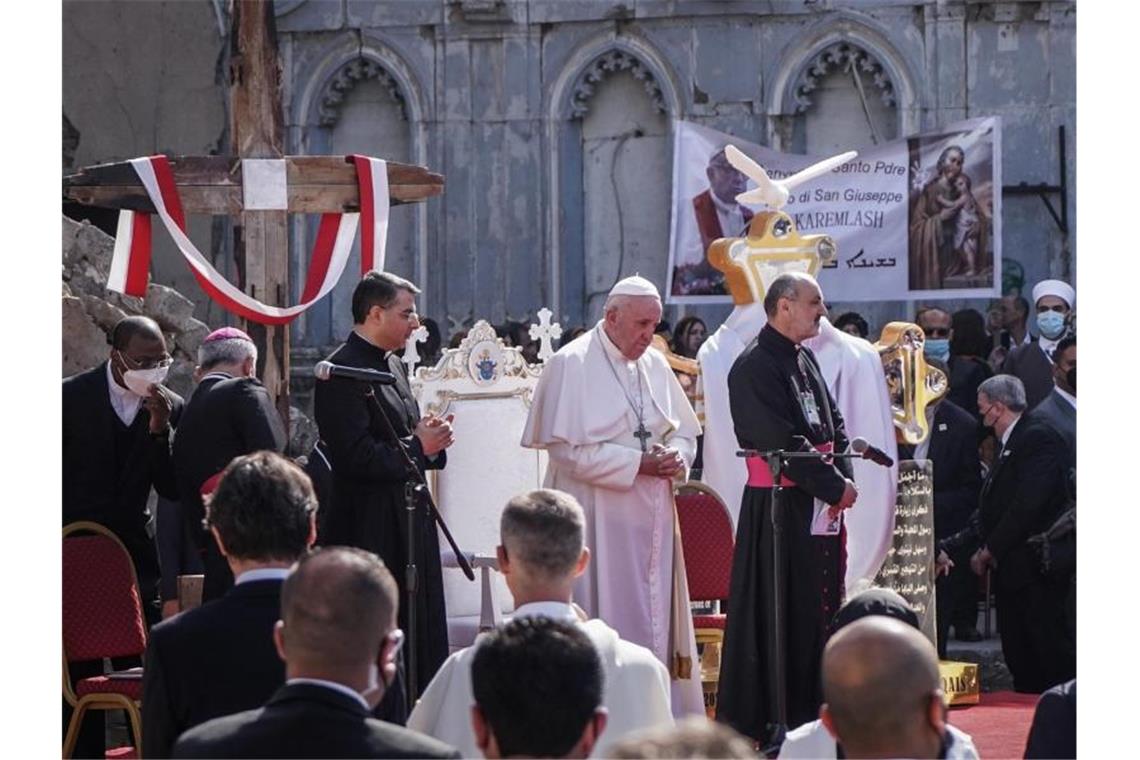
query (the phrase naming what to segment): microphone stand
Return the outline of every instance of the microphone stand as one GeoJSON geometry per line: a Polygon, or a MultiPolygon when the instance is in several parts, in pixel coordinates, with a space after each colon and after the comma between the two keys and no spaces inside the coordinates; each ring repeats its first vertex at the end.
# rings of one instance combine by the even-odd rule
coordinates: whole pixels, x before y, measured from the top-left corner
{"type": "Polygon", "coordinates": [[[413,707],[418,694],[417,651],[417,617],[418,573],[416,561],[416,549],[418,541],[416,502],[419,495],[429,515],[439,527],[455,554],[460,567],[469,580],[474,581],[475,575],[466,556],[459,547],[435,505],[422,474],[397,434],[385,408],[376,397],[374,386],[368,382],[367,397],[380,413],[380,418],[383,422],[385,434],[402,456],[409,475],[404,486],[404,494],[407,516],[407,558],[405,570],[405,588],[408,628],[406,632],[409,645],[404,649],[407,653],[408,675],[406,685],[408,710],[413,707]]]}
{"type": "Polygon", "coordinates": [[[784,655],[786,650],[785,597],[784,537],[785,505],[783,495],[784,488],[781,484],[787,462],[793,459],[808,459],[823,460],[864,458],[863,453],[828,453],[816,451],[759,451],[750,449],[736,452],[738,457],[760,457],[766,461],[773,478],[772,502],[770,516],[772,527],[772,542],[771,553],[773,565],[771,593],[772,603],[765,608],[765,620],[767,648],[767,679],[769,703],[775,707],[776,722],[768,726],[768,738],[762,749],[766,756],[775,756],[787,733],[786,672],[784,655]]]}

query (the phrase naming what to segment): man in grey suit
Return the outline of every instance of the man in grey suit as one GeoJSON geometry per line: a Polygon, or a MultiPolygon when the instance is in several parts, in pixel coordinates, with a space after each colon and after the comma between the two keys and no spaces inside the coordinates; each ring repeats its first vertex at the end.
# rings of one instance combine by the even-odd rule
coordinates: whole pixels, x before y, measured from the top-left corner
{"type": "Polygon", "coordinates": [[[1062,435],[1069,450],[1071,468],[1075,468],[1076,462],[1076,335],[1064,337],[1058,344],[1054,352],[1053,378],[1054,382],[1054,390],[1037,406],[1037,411],[1062,435]]]}

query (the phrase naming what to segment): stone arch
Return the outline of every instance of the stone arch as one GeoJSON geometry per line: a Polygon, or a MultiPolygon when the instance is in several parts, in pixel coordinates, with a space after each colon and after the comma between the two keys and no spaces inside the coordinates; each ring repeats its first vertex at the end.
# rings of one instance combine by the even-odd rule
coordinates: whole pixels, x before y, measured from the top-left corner
{"type": "MultiPolygon", "coordinates": [[[[399,108],[402,121],[406,122],[408,156],[400,159],[423,165],[427,163],[427,129],[429,105],[424,98],[420,80],[408,59],[388,40],[372,33],[354,34],[343,35],[322,52],[316,63],[298,70],[297,85],[290,109],[294,128],[289,131],[291,153],[315,155],[333,153],[333,135],[341,116],[341,108],[357,86],[364,82],[375,82],[385,89],[399,108]]],[[[410,217],[414,276],[423,291],[420,304],[425,304],[428,242],[428,223],[425,204],[415,204],[406,212],[410,217]]],[[[340,340],[344,336],[336,336],[333,315],[319,304],[297,320],[296,341],[309,345],[340,340]]],[[[291,279],[293,283],[303,283],[304,261],[316,231],[316,218],[291,217],[291,234],[293,250],[291,279]]],[[[430,71],[424,78],[431,80],[430,71]]]]}
{"type": "MultiPolygon", "coordinates": [[[[810,108],[812,93],[818,80],[836,67],[852,63],[863,72],[869,74],[884,102],[894,106],[899,114],[898,133],[902,135],[918,132],[920,109],[916,79],[904,56],[890,41],[885,31],[874,26],[862,15],[845,12],[821,22],[790,42],[781,58],[783,63],[771,80],[767,105],[769,116],[795,116],[810,108]]],[[[782,136],[774,130],[774,119],[769,119],[769,142],[776,148],[782,147],[782,136]]]]}
{"type": "Polygon", "coordinates": [[[547,254],[546,267],[551,288],[545,299],[557,316],[564,320],[581,321],[585,306],[576,292],[585,275],[583,261],[563,261],[563,250],[584,249],[581,229],[584,221],[584,209],[581,203],[582,121],[589,111],[589,104],[598,84],[614,72],[627,71],[644,85],[646,93],[656,110],[671,120],[682,117],[684,109],[675,72],[654,44],[639,33],[607,31],[587,40],[570,55],[549,89],[545,104],[546,154],[549,202],[545,227],[547,254]]]}

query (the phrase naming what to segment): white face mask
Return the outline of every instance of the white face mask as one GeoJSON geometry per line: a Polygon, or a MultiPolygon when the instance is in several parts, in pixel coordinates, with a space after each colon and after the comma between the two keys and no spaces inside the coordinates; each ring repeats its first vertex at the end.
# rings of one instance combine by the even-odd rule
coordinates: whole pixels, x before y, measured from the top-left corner
{"type": "Polygon", "coordinates": [[[128,389],[140,397],[149,396],[151,384],[161,384],[165,379],[170,367],[158,367],[153,369],[143,370],[127,370],[122,373],[123,380],[128,389]]]}

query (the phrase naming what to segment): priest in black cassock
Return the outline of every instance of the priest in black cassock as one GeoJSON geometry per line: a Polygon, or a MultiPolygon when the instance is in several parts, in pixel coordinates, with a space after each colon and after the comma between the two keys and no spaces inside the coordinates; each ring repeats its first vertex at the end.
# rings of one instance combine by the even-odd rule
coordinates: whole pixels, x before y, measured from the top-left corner
{"type": "MultiPolygon", "coordinates": [[[[841,414],[821,375],[815,356],[800,342],[818,334],[820,318],[827,312],[816,281],[804,273],[777,276],[763,299],[768,322],[732,366],[728,379],[731,412],[740,448],[762,451],[847,450],[848,440],[841,414]]],[[[786,691],[787,726],[793,727],[816,719],[821,701],[820,660],[827,629],[842,600],[845,569],[845,540],[841,510],[851,507],[857,495],[847,460],[789,459],[782,493],[783,545],[782,551],[784,659],[786,691]]],[[[747,458],[749,474],[738,522],[717,706],[717,719],[769,747],[782,740],[770,687],[771,645],[767,619],[771,613],[773,577],[772,476],[764,458],[747,458]]]]}
{"type": "MultiPolygon", "coordinates": [[[[405,570],[408,558],[405,484],[412,476],[396,443],[388,438],[382,413],[368,396],[371,390],[419,471],[443,468],[446,462],[446,449],[454,441],[449,421],[433,416],[421,419],[403,364],[396,354],[419,324],[415,306],[416,285],[386,272],[373,271],[366,274],[352,295],[354,327],[345,343],[327,359],[337,365],[378,370],[396,375],[395,385],[374,385],[358,380],[336,377],[317,383],[314,397],[315,417],[332,472],[332,505],[322,505],[318,544],[356,546],[376,553],[383,559],[400,586],[399,627],[407,629],[405,570]]],[[[416,648],[418,690],[422,692],[449,653],[437,528],[421,504],[416,508],[415,557],[418,573],[416,640],[408,643],[416,648]]]]}

